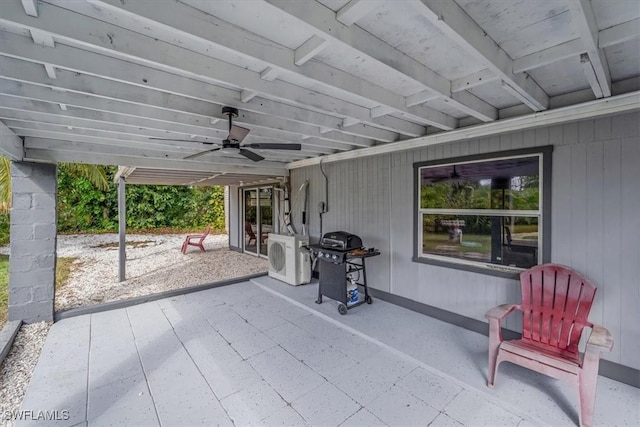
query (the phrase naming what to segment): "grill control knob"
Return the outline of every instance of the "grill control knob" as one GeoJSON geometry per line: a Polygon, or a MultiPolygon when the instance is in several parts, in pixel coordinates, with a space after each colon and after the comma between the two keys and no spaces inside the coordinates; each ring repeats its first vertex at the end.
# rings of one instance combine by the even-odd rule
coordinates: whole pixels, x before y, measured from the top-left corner
{"type": "Polygon", "coordinates": [[[318,257],[322,257],[323,256],[323,252],[321,251],[318,252],[318,257]]]}
{"type": "Polygon", "coordinates": [[[333,255],[332,256],[333,261],[334,260],[338,260],[338,256],[335,254],[333,255]]]}

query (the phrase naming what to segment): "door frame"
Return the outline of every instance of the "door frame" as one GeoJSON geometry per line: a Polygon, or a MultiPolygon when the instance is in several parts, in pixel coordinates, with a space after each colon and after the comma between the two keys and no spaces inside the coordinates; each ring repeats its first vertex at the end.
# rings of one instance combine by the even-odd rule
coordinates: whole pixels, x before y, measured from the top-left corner
{"type": "Polygon", "coordinates": [[[263,185],[258,185],[243,187],[239,188],[240,192],[241,208],[239,211],[240,220],[239,225],[241,240],[241,248],[243,253],[263,258],[267,258],[267,255],[262,255],[260,252],[260,248],[262,244],[261,240],[262,226],[262,221],[260,209],[260,190],[266,188],[271,188],[272,192],[272,229],[274,233],[279,232],[279,227],[280,225],[278,220],[279,204],[279,197],[277,197],[276,184],[261,184],[263,185]],[[256,191],[256,252],[251,252],[246,250],[246,239],[244,227],[246,214],[246,192],[250,191],[256,191]]]}

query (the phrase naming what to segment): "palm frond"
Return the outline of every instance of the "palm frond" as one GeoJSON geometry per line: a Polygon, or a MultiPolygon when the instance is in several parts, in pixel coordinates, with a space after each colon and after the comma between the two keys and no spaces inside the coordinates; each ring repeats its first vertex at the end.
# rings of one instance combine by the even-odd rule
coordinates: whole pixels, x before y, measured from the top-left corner
{"type": "Polygon", "coordinates": [[[109,187],[109,182],[107,178],[105,168],[104,166],[87,164],[71,163],[62,163],[58,166],[65,169],[66,172],[73,176],[85,178],[100,190],[107,190],[109,187]]]}
{"type": "Polygon", "coordinates": [[[11,203],[11,188],[10,165],[10,161],[5,157],[0,157],[0,212],[6,212],[9,210],[11,203]]]}

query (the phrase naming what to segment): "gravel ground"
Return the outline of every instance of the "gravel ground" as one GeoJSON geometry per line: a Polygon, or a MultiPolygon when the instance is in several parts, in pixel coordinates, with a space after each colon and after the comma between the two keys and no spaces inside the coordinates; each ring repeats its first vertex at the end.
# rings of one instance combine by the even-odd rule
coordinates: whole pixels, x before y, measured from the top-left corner
{"type": "Polygon", "coordinates": [[[267,271],[268,267],[268,260],[228,250],[228,235],[209,235],[204,242],[206,252],[201,252],[197,247],[190,247],[184,256],[180,251],[185,235],[127,235],[127,244],[126,281],[118,282],[118,237],[115,233],[103,235],[80,235],[58,236],[58,257],[77,257],[69,281],[56,294],[56,310],[62,310],[157,293],[162,291],[193,286],[267,271]]]}
{"type": "MultiPolygon", "coordinates": [[[[59,235],[57,243],[57,257],[77,257],[73,264],[71,275],[61,289],[56,290],[55,305],[57,311],[135,297],[263,272],[268,270],[268,260],[228,250],[228,235],[209,235],[204,242],[206,253],[195,247],[190,247],[185,256],[180,251],[185,235],[127,235],[127,246],[126,281],[118,282],[118,234],[101,234],[97,235],[59,235]]],[[[25,392],[51,324],[38,323],[23,326],[17,336],[11,351],[0,367],[0,427],[11,426],[12,422],[6,420],[6,411],[19,410],[25,392]]],[[[9,254],[9,247],[0,247],[0,253],[9,254]]]]}
{"type": "Polygon", "coordinates": [[[0,366],[0,427],[13,426],[13,421],[9,420],[8,411],[15,411],[19,409],[46,338],[51,323],[40,322],[22,326],[14,342],[11,350],[0,366]]]}

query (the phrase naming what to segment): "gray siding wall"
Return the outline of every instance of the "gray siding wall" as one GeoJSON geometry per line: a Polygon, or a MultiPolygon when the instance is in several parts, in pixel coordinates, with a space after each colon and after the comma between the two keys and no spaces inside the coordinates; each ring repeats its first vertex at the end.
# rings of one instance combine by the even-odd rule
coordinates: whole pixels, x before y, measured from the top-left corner
{"type": "MultiPolygon", "coordinates": [[[[514,280],[413,262],[413,162],[423,161],[553,144],[552,213],[552,262],[568,265],[584,273],[599,286],[590,319],[607,327],[616,341],[613,352],[603,356],[608,360],[640,370],[640,327],[638,322],[640,309],[640,115],[636,112],[555,126],[371,157],[322,165],[329,178],[329,212],[325,214],[323,231],[344,230],[361,236],[365,245],[379,247],[384,255],[371,260],[367,267],[370,272],[369,282],[372,287],[482,321],[487,310],[499,304],[520,301],[519,283],[514,280]]],[[[317,203],[325,200],[324,181],[319,166],[291,170],[292,189],[297,189],[306,178],[310,180],[310,234],[314,243],[320,235],[317,203]]],[[[519,320],[512,317],[507,324],[510,329],[520,330],[519,320]]],[[[295,220],[298,228],[300,216],[296,211],[295,220]]]]}

